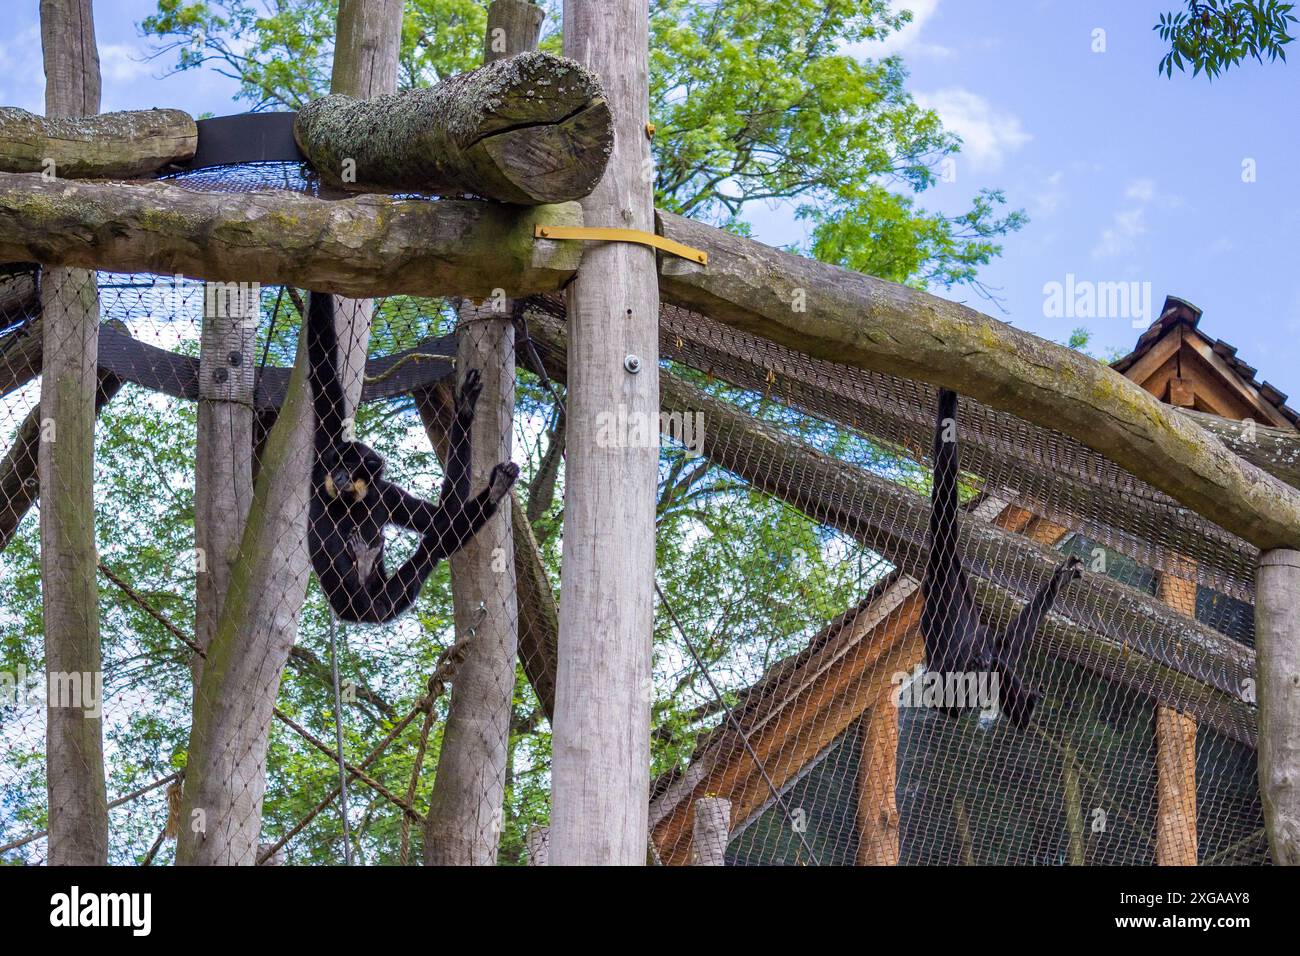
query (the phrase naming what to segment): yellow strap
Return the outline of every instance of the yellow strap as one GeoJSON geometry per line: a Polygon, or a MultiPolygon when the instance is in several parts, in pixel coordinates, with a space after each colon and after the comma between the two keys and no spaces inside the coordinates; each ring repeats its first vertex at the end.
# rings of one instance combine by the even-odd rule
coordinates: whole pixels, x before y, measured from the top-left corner
{"type": "Polygon", "coordinates": [[[632,242],[656,248],[674,255],[705,265],[709,262],[707,252],[693,248],[656,234],[632,229],[601,227],[573,227],[536,224],[534,238],[632,242]]]}

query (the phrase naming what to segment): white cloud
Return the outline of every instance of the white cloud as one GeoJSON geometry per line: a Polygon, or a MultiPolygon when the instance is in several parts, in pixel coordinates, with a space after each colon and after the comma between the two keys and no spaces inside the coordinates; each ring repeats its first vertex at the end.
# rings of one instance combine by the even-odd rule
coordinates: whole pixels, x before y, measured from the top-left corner
{"type": "Polygon", "coordinates": [[[945,127],[959,135],[964,143],[961,153],[977,170],[991,171],[1000,167],[1006,154],[1019,148],[1032,139],[1032,135],[1024,130],[1018,117],[1008,112],[997,109],[984,97],[963,88],[951,87],[931,93],[914,93],[914,100],[924,108],[936,110],[945,127]]]}
{"type": "Polygon", "coordinates": [[[1065,175],[1064,170],[1056,170],[1045,179],[1042,187],[1032,194],[1030,201],[1030,215],[1037,218],[1049,216],[1056,212],[1064,198],[1064,190],[1063,186],[1065,175]]]}
{"type": "Polygon", "coordinates": [[[927,22],[933,19],[939,4],[939,0],[891,0],[892,12],[911,11],[912,19],[904,28],[889,35],[883,39],[845,45],[842,52],[855,57],[876,59],[895,54],[906,54],[911,57],[920,56],[942,58],[952,56],[954,51],[942,45],[924,42],[921,36],[927,22]]]}
{"type": "Polygon", "coordinates": [[[1136,253],[1139,238],[1148,232],[1147,213],[1151,207],[1170,209],[1183,205],[1179,196],[1160,193],[1154,180],[1147,178],[1130,180],[1126,185],[1123,194],[1127,204],[1115,212],[1111,221],[1103,230],[1091,253],[1093,259],[1103,259],[1136,253]]]}
{"type": "Polygon", "coordinates": [[[1150,203],[1156,194],[1154,181],[1150,179],[1138,179],[1130,182],[1125,189],[1125,197],[1143,203],[1150,203]]]}
{"type": "Polygon", "coordinates": [[[99,47],[101,72],[104,84],[128,84],[141,79],[153,77],[151,67],[144,59],[145,55],[144,51],[124,44],[107,44],[99,47]]]}
{"type": "Polygon", "coordinates": [[[895,12],[906,10],[912,12],[912,20],[902,29],[888,36],[881,42],[872,46],[869,52],[872,56],[881,57],[898,53],[921,54],[940,57],[950,56],[952,52],[948,47],[922,42],[921,35],[927,22],[931,20],[937,11],[939,0],[895,0],[890,5],[895,12]]]}

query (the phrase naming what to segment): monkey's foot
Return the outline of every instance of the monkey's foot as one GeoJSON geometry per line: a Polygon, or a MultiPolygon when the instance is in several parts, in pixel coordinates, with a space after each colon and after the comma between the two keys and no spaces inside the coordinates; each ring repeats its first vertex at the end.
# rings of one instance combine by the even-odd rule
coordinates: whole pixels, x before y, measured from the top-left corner
{"type": "Polygon", "coordinates": [[[509,491],[517,479],[520,472],[519,466],[512,462],[504,462],[494,466],[489,479],[489,498],[494,503],[499,502],[509,491]]]}

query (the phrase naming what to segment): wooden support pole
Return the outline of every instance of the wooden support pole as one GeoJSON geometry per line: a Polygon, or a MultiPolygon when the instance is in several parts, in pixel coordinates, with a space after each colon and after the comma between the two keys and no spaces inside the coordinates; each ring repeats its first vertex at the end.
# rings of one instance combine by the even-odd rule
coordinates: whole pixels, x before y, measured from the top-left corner
{"type": "Polygon", "coordinates": [[[898,864],[900,852],[899,833],[899,816],[896,803],[897,753],[899,737],[898,708],[891,699],[871,707],[860,720],[860,751],[858,781],[858,842],[857,863],[863,866],[894,866],[898,864]]]}
{"type": "Polygon", "coordinates": [[[1264,816],[1275,864],[1300,866],[1300,550],[1276,550],[1261,555],[1256,582],[1256,630],[1258,655],[1259,775],[1264,816]]]}
{"type": "MultiPolygon", "coordinates": [[[[1198,859],[1196,768],[1196,746],[1197,724],[1193,717],[1166,706],[1157,705],[1155,718],[1157,765],[1156,864],[1170,866],[1196,866],[1198,859]]],[[[1184,568],[1188,577],[1162,574],[1158,587],[1160,599],[1183,615],[1195,619],[1196,587],[1194,570],[1182,559],[1174,561],[1174,568],[1184,568]]]]}
{"type": "MultiPolygon", "coordinates": [[[[107,863],[108,825],[102,734],[102,681],[93,489],[99,302],[95,273],[69,269],[49,269],[42,276],[43,348],[39,466],[41,569],[47,687],[52,688],[47,703],[46,765],[49,826],[49,862],[53,865],[103,865],[107,863]]],[[[42,43],[46,76],[46,114],[55,117],[78,117],[99,112],[100,76],[90,0],[42,0],[40,7],[42,43]]]]}
{"type": "Polygon", "coordinates": [[[1070,866],[1086,866],[1086,830],[1082,802],[1082,787],[1076,759],[1076,751],[1066,737],[1061,743],[1063,799],[1068,839],[1067,859],[1070,866]]]}
{"type": "MultiPolygon", "coordinates": [[[[310,570],[306,545],[308,492],[314,418],[306,369],[305,336],[300,336],[297,359],[278,418],[267,438],[230,581],[196,694],[177,856],[178,864],[254,865],[258,857],[267,739],[281,676],[294,641],[310,570]]],[[[395,42],[374,37],[372,31],[400,32],[400,3],[367,4],[362,0],[341,0],[339,11],[346,51],[354,57],[352,71],[368,70],[382,76],[366,50],[396,50],[395,42]]],[[[349,304],[335,308],[335,322],[345,330],[340,336],[340,362],[351,415],[360,394],[369,324],[369,306],[349,304]]]]}
{"type": "Polygon", "coordinates": [[[694,801],[693,808],[694,817],[693,824],[692,861],[695,866],[725,866],[731,819],[731,802],[725,798],[715,797],[704,797],[694,801]]]}
{"type": "MultiPolygon", "coordinates": [[[[205,654],[215,634],[253,493],[252,451],[254,409],[255,343],[259,307],[254,288],[205,283],[200,347],[195,474],[195,642],[205,654]]],[[[197,654],[190,661],[195,687],[201,680],[203,657],[197,654]]]]}
{"type": "MultiPolygon", "coordinates": [[[[470,639],[451,694],[426,821],[424,848],[425,865],[495,865],[503,826],[510,726],[514,695],[519,622],[512,526],[513,494],[502,501],[497,512],[468,544],[450,559],[454,614],[458,639],[470,639]]],[[[458,310],[456,380],[458,388],[471,368],[480,372],[482,388],[475,416],[470,457],[471,494],[485,485],[495,465],[512,457],[515,386],[514,328],[508,302],[495,296],[480,307],[462,299],[458,310]]],[[[532,48],[538,40],[543,13],[540,7],[517,0],[496,0],[489,9],[484,61],[491,62],[532,48]]]]}
{"type": "Polygon", "coordinates": [[[536,826],[530,828],[526,836],[526,858],[528,866],[544,866],[549,865],[550,833],[550,828],[545,826],[536,826]]]}
{"type": "MultiPolygon", "coordinates": [[[[568,421],[558,676],[553,743],[552,855],[558,865],[643,865],[646,859],[655,545],[655,498],[658,457],[658,292],[653,251],[627,242],[592,246],[569,292],[568,421]],[[641,426],[611,441],[606,435],[610,416],[641,426]]],[[[602,181],[582,203],[587,225],[653,230],[651,159],[648,135],[648,0],[566,0],[564,7],[564,52],[602,77],[616,127],[615,148],[602,181]]]]}
{"type": "MultiPolygon", "coordinates": [[[[511,522],[512,496],[506,497],[491,520],[451,560],[454,614],[458,638],[471,637],[464,661],[454,683],[430,801],[424,845],[425,865],[495,865],[503,819],[510,718],[513,704],[519,618],[511,522]]],[[[480,371],[483,388],[474,422],[470,459],[472,494],[485,485],[494,465],[511,457],[514,403],[513,328],[508,317],[492,311],[491,304],[478,308],[466,303],[459,309],[457,382],[472,368],[480,371]]]]}

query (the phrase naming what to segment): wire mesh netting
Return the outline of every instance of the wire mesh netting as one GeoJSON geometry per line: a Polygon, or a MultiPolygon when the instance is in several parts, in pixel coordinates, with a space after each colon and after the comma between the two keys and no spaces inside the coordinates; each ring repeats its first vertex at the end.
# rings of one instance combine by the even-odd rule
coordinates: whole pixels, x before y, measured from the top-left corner
{"type": "MultiPolygon", "coordinates": [[[[334,301],[341,433],[366,443],[344,462],[312,450],[313,384],[307,377],[306,290],[9,266],[0,281],[0,523],[3,665],[12,697],[0,703],[0,860],[49,862],[97,757],[68,747],[59,720],[102,734],[111,862],[545,862],[564,480],[566,329],[562,297],[457,303],[398,296],[361,303],[334,301]],[[80,493],[43,438],[48,371],[88,354],[83,341],[50,341],[77,308],[98,311],[93,493],[102,692],[64,678],[100,666],[66,666],[47,655],[46,631],[96,632],[59,557],[69,545],[41,526],[40,493],[80,493]],[[483,493],[497,464],[512,459],[522,472],[489,521],[437,503],[483,493]],[[404,568],[412,606],[379,623],[373,590],[404,568]],[[467,458],[455,422],[471,369],[481,382],[467,458]]],[[[928,385],[817,360],[668,305],[661,310],[662,398],[652,755],[651,854],[663,864],[1266,863],[1254,754],[1253,549],[1074,440],[962,398],[946,445],[935,445],[937,393],[928,385]],[[927,698],[940,674],[970,675],[971,699],[927,698]],[[1030,629],[1020,609],[1055,578],[1059,586],[1030,629]],[[934,488],[934,447],[953,450],[954,480],[934,488]],[[934,492],[951,493],[953,520],[931,536],[934,492]],[[949,584],[923,588],[928,566],[947,561],[949,584]]],[[[297,166],[266,165],[202,171],[173,180],[191,190],[312,189],[297,166]]]]}

